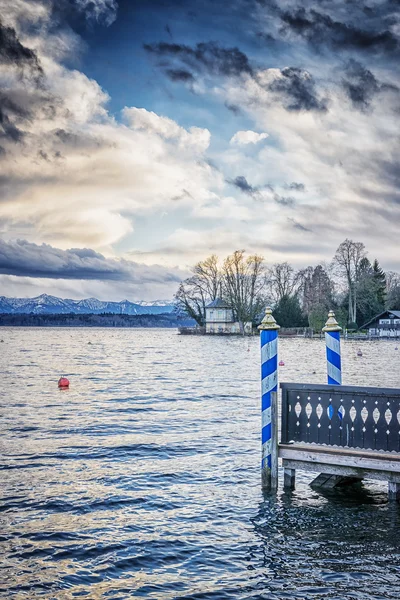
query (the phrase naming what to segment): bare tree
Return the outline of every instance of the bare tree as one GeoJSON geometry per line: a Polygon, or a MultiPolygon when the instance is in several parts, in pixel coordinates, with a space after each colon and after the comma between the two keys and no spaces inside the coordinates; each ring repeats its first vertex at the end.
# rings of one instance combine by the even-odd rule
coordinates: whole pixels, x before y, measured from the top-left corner
{"type": "Polygon", "coordinates": [[[400,310],[400,274],[390,271],[386,273],[386,300],[385,304],[387,309],[396,310],[400,310]]]}
{"type": "Polygon", "coordinates": [[[174,297],[176,308],[184,312],[196,321],[198,325],[204,326],[206,314],[205,308],[208,303],[217,297],[221,284],[221,273],[218,264],[218,258],[215,254],[211,256],[195,265],[192,270],[193,275],[180,284],[177,292],[174,297]]]}
{"type": "Polygon", "coordinates": [[[174,297],[175,306],[177,310],[185,313],[190,317],[195,320],[198,325],[203,326],[205,325],[205,308],[207,300],[202,291],[198,286],[194,277],[187,279],[181,283],[174,297]]]}
{"type": "Polygon", "coordinates": [[[271,297],[276,304],[284,297],[293,295],[297,291],[301,278],[299,272],[295,271],[289,263],[284,262],[282,263],[277,263],[268,269],[267,276],[267,283],[271,297]]]}
{"type": "Polygon", "coordinates": [[[205,296],[211,301],[215,299],[219,295],[221,290],[222,274],[220,270],[218,262],[219,258],[214,254],[204,260],[199,262],[194,266],[193,271],[197,284],[202,290],[205,296]]]}
{"type": "Polygon", "coordinates": [[[347,283],[349,302],[349,322],[356,322],[357,308],[357,286],[360,276],[361,268],[363,264],[362,260],[366,257],[367,252],[363,243],[347,239],[339,245],[333,260],[333,261],[338,268],[340,273],[345,279],[347,283]]]}
{"type": "Polygon", "coordinates": [[[303,313],[308,314],[315,306],[319,305],[323,307],[327,310],[332,306],[334,285],[325,268],[320,264],[315,267],[309,267],[299,272],[299,291],[301,294],[303,313]]]}
{"type": "Polygon", "coordinates": [[[393,271],[390,271],[386,272],[386,293],[388,294],[395,288],[400,287],[400,274],[393,271]]]}
{"type": "Polygon", "coordinates": [[[245,258],[245,250],[238,250],[224,260],[222,271],[224,295],[231,306],[240,325],[242,333],[244,333],[244,323],[250,321],[254,321],[262,311],[265,305],[265,299],[263,295],[265,288],[265,270],[263,257],[255,254],[245,258]]]}

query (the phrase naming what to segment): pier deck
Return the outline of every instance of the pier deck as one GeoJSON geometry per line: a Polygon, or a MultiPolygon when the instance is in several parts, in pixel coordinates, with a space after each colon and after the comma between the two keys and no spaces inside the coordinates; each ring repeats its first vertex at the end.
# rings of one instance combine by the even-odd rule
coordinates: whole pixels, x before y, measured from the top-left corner
{"type": "MultiPolygon", "coordinates": [[[[281,440],[272,451],[282,460],[284,471],[284,487],[293,489],[295,484],[295,473],[298,469],[322,474],[312,484],[331,487],[351,481],[365,479],[384,480],[388,482],[389,499],[400,499],[400,390],[383,388],[282,383],[281,440]]],[[[273,459],[273,464],[277,464],[277,460],[273,459]]]]}

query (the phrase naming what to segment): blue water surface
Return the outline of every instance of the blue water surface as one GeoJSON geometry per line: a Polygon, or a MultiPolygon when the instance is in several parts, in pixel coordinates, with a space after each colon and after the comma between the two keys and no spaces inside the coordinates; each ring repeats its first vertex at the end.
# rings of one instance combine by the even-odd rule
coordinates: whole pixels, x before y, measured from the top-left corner
{"type": "MultiPolygon", "coordinates": [[[[309,487],[310,475],[299,475],[295,492],[264,496],[260,487],[259,339],[180,336],[173,330],[135,329],[14,329],[0,330],[1,413],[0,594],[2,598],[46,599],[99,598],[200,599],[387,600],[400,598],[400,508],[388,502],[384,483],[370,483],[354,489],[317,493],[309,487]],[[63,374],[71,380],[70,390],[57,390],[57,379],[63,374]]],[[[400,352],[392,341],[362,343],[363,357],[357,357],[357,343],[342,343],[343,383],[400,387],[400,352]]],[[[325,352],[323,340],[280,340],[281,380],[325,383],[325,352]]]]}

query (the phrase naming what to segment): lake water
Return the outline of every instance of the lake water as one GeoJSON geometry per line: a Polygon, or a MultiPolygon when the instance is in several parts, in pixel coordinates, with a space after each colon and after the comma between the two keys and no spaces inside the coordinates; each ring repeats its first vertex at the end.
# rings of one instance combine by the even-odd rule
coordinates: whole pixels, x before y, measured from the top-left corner
{"type": "MultiPolygon", "coordinates": [[[[0,382],[1,431],[0,594],[2,598],[45,599],[99,598],[203,599],[384,600],[400,598],[400,507],[387,501],[385,484],[369,483],[360,491],[317,493],[309,488],[310,475],[300,475],[293,494],[262,495],[260,485],[259,339],[179,336],[174,330],[104,329],[14,329],[0,329],[0,382]],[[57,379],[64,374],[71,380],[70,390],[57,390],[57,379]]],[[[400,352],[395,341],[342,342],[343,383],[400,388],[400,352]],[[362,347],[363,357],[357,358],[357,348],[362,347]]],[[[325,353],[323,340],[280,340],[280,357],[286,363],[280,370],[280,380],[325,383],[325,353]]]]}

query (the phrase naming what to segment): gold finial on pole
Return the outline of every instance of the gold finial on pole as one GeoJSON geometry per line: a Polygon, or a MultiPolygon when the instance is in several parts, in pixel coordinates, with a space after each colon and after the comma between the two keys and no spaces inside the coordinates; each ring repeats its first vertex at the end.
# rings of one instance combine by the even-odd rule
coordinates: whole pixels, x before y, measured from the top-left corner
{"type": "Polygon", "coordinates": [[[325,326],[322,330],[322,332],[329,332],[342,331],[342,329],[339,325],[335,318],[335,314],[331,309],[328,314],[328,319],[326,322],[325,326]]]}
{"type": "Polygon", "coordinates": [[[259,330],[277,330],[281,327],[277,324],[275,319],[272,314],[272,309],[268,306],[265,311],[265,315],[261,323],[258,327],[259,330]]]}

